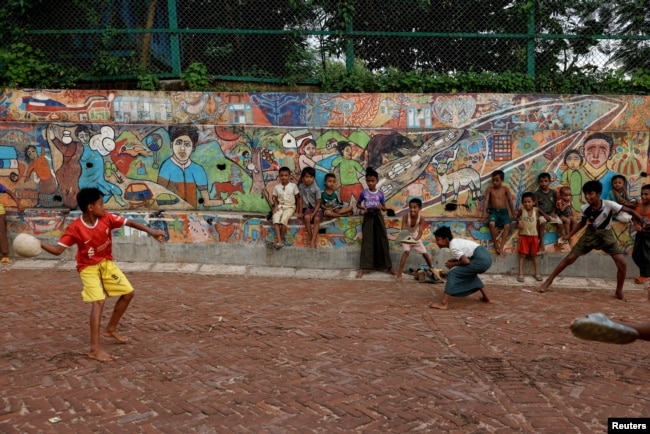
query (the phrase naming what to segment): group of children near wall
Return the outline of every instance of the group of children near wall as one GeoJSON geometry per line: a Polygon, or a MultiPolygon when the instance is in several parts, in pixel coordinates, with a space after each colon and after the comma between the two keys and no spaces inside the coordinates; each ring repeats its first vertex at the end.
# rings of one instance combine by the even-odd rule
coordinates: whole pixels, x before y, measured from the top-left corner
{"type": "MultiPolygon", "coordinates": [[[[613,217],[628,221],[634,219],[636,235],[632,258],[642,271],[636,282],[650,281],[650,184],[642,186],[640,204],[630,201],[624,191],[625,178],[615,177],[613,181],[613,200],[601,200],[602,186],[599,181],[589,181],[582,186],[586,203],[582,208],[582,218],[579,223],[565,222],[562,217],[571,217],[565,210],[570,200],[563,187],[558,196],[550,188],[550,175],[539,175],[539,189],[522,195],[522,209],[515,215],[509,190],[503,185],[504,173],[496,170],[486,194],[487,217],[498,254],[504,255],[504,241],[497,243],[496,229],[502,226],[506,236],[512,216],[516,216],[520,232],[520,276],[522,260],[526,255],[532,256],[537,280],[541,280],[535,260],[543,232],[539,228],[549,220],[562,227],[560,242],[566,242],[586,225],[586,231],[539,289],[544,293],[557,275],[580,256],[594,249],[600,249],[612,256],[618,268],[616,297],[623,299],[622,287],[626,272],[624,258],[610,225],[613,217]]],[[[119,322],[133,298],[134,291],[127,279],[112,260],[111,241],[112,230],[126,225],[149,234],[159,242],[164,241],[164,232],[107,212],[104,208],[103,193],[96,188],[84,188],[76,196],[82,215],[71,223],[56,245],[41,242],[41,248],[57,256],[73,245],[77,245],[77,268],[83,284],[82,298],[92,304],[90,317],[91,347],[88,357],[101,361],[110,361],[115,358],[103,350],[100,341],[100,324],[105,296],[119,296],[103,336],[125,344],[129,340],[117,332],[119,322]]],[[[314,168],[304,168],[299,186],[290,182],[290,169],[282,167],[279,176],[280,182],[273,190],[273,221],[276,232],[275,249],[282,246],[289,218],[294,214],[304,219],[310,245],[315,248],[320,220],[323,216],[338,217],[351,214],[352,209],[343,205],[334,191],[336,179],[332,173],[325,177],[326,190],[321,193],[315,182],[314,168]]],[[[453,237],[449,227],[443,226],[434,231],[435,243],[441,248],[449,248],[452,257],[445,264],[449,270],[443,294],[439,302],[431,302],[429,306],[436,309],[447,309],[450,296],[464,297],[480,291],[482,302],[491,302],[479,276],[492,266],[492,257],[484,247],[473,241],[453,237]]],[[[360,195],[356,208],[363,211],[361,261],[357,277],[362,277],[365,269],[386,269],[393,274],[383,213],[386,209],[383,192],[377,189],[378,173],[369,167],[366,171],[366,187],[360,195]]],[[[615,323],[602,314],[592,314],[571,323],[572,332],[579,338],[616,343],[628,343],[638,339],[650,340],[650,324],[615,323]]],[[[426,225],[420,215],[421,199],[410,199],[408,214],[402,218],[402,229],[408,231],[408,242],[402,243],[403,253],[397,275],[399,280],[411,247],[421,254],[432,269],[431,259],[420,240],[426,225]]],[[[8,263],[4,209],[0,205],[0,237],[5,239],[0,245],[3,261],[8,263]]],[[[22,206],[15,194],[0,184],[0,193],[8,193],[22,211],[22,206]]]]}
{"type": "Polygon", "coordinates": [[[582,186],[585,203],[581,210],[582,215],[579,223],[572,218],[572,200],[571,189],[565,185],[556,190],[550,188],[551,174],[543,173],[538,176],[538,188],[533,192],[524,192],[521,197],[521,208],[517,212],[513,209],[511,193],[507,187],[503,185],[504,173],[498,170],[492,174],[492,182],[486,191],[484,220],[487,220],[496,253],[501,256],[505,256],[504,247],[512,219],[516,219],[519,235],[519,266],[518,281],[524,282],[523,270],[525,258],[530,257],[532,261],[536,280],[542,282],[539,291],[545,293],[557,275],[583,255],[595,249],[603,251],[611,256],[617,267],[617,279],[616,298],[623,299],[623,285],[626,273],[625,258],[611,227],[612,220],[628,223],[633,222],[633,227],[636,232],[632,258],[640,270],[640,276],[635,279],[636,283],[650,282],[650,225],[650,183],[641,188],[641,202],[630,199],[627,193],[627,179],[621,175],[615,175],[612,179],[612,189],[606,199],[601,198],[603,187],[599,181],[589,181],[582,186]],[[558,245],[568,244],[574,235],[586,227],[585,231],[566,257],[560,262],[545,281],[539,272],[538,255],[544,247],[544,234],[547,223],[557,224],[558,245]]]}

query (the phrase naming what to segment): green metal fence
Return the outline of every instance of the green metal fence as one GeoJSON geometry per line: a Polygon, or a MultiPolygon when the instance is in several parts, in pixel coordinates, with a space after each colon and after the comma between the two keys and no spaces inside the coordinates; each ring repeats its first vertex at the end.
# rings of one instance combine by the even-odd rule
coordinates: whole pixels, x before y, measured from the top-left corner
{"type": "Polygon", "coordinates": [[[215,79],[303,83],[318,83],[322,72],[332,62],[340,62],[350,69],[359,61],[371,71],[398,70],[434,70],[438,72],[492,71],[525,73],[532,76],[544,72],[560,72],[585,67],[593,71],[650,68],[650,7],[645,0],[629,0],[620,4],[582,0],[454,0],[352,0],[344,1],[256,0],[94,0],[60,0],[41,3],[31,14],[21,40],[46,53],[48,59],[89,80],[129,78],[148,73],[164,78],[177,78],[191,63],[200,62],[206,66],[209,74],[215,79]]]}

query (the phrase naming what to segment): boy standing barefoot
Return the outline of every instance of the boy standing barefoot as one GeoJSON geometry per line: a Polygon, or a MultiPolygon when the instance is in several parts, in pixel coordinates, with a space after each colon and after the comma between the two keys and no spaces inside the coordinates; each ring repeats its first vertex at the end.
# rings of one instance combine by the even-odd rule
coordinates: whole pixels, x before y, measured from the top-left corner
{"type": "Polygon", "coordinates": [[[642,217],[635,210],[611,201],[601,199],[603,187],[599,181],[589,181],[583,185],[583,192],[587,202],[582,208],[582,218],[569,234],[564,234],[562,238],[568,240],[581,229],[587,226],[585,231],[571,251],[557,266],[537,291],[545,292],[550,286],[555,278],[567,267],[575,262],[578,258],[594,249],[599,249],[611,256],[617,267],[617,285],[615,294],[616,298],[626,301],[623,295],[623,286],[626,275],[626,262],[621,249],[611,227],[611,221],[614,214],[623,211],[632,215],[636,221],[642,221],[642,217]]]}
{"type": "Polygon", "coordinates": [[[500,170],[495,170],[492,175],[492,184],[486,189],[485,207],[482,219],[483,221],[487,220],[496,254],[505,257],[504,247],[509,233],[510,225],[514,212],[510,190],[503,184],[505,173],[500,170]],[[502,229],[501,239],[499,243],[498,237],[497,228],[502,229]]]}
{"type": "Polygon", "coordinates": [[[403,251],[396,278],[397,281],[402,281],[402,273],[411,249],[413,249],[422,255],[431,270],[433,267],[432,261],[421,240],[425,227],[425,220],[421,218],[420,213],[422,202],[419,198],[414,198],[409,201],[409,213],[403,216],[402,221],[402,230],[408,231],[411,238],[411,243],[403,242],[401,244],[403,251]]]}
{"type": "Polygon", "coordinates": [[[90,358],[105,362],[115,358],[103,350],[99,341],[100,320],[106,296],[119,296],[108,324],[103,334],[104,337],[116,339],[119,343],[127,343],[128,339],[118,334],[117,327],[120,320],[134,296],[133,288],[125,276],[113,262],[112,251],[112,231],[125,225],[147,233],[161,243],[164,238],[164,231],[152,229],[140,223],[104,211],[103,193],[95,188],[83,188],[77,195],[77,203],[83,214],[72,222],[61,237],[57,245],[53,245],[41,242],[42,248],[48,252],[58,256],[67,248],[77,244],[77,267],[83,286],[82,297],[84,301],[92,303],[90,320],[91,340],[90,358]]]}

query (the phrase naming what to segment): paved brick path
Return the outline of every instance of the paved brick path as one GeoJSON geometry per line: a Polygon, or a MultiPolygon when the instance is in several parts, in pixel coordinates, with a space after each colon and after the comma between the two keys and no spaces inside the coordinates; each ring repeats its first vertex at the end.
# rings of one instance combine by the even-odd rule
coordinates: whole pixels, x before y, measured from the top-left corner
{"type": "MultiPolygon", "coordinates": [[[[81,302],[79,276],[72,269],[30,269],[11,266],[0,268],[0,316],[2,323],[0,346],[0,433],[97,433],[404,432],[515,432],[582,433],[605,432],[607,417],[650,417],[650,343],[639,342],[624,346],[590,343],[574,339],[566,327],[575,316],[599,310],[617,318],[648,320],[650,306],[641,290],[628,290],[629,304],[614,300],[613,289],[560,288],[545,294],[522,291],[520,286],[491,284],[489,292],[495,302],[488,306],[474,298],[452,300],[449,312],[430,310],[426,303],[443,288],[408,280],[398,285],[385,278],[313,280],[296,278],[159,273],[126,271],[138,292],[119,330],[133,339],[129,345],[106,344],[106,349],[118,357],[115,362],[101,363],[87,359],[89,307],[81,302]],[[47,420],[56,415],[63,419],[55,425],[47,420]]],[[[114,302],[108,301],[103,324],[114,302]]]]}

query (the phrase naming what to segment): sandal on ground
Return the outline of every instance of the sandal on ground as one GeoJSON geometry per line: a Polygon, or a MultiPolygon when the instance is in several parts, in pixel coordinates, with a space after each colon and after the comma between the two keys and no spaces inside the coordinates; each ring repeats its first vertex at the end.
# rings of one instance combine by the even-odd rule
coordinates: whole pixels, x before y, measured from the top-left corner
{"type": "Polygon", "coordinates": [[[524,282],[524,276],[522,275],[518,275],[520,276],[516,276],[518,277],[516,278],[518,282],[524,282]]]}
{"type": "Polygon", "coordinates": [[[640,284],[644,283],[648,281],[650,281],[650,277],[646,277],[640,276],[635,278],[635,282],[636,284],[640,284]]]}
{"type": "Polygon", "coordinates": [[[536,281],[540,281],[540,282],[544,280],[542,276],[540,275],[536,275],[535,277],[536,281]]]}
{"type": "Polygon", "coordinates": [[[593,313],[575,320],[571,325],[571,331],[573,335],[581,339],[616,344],[628,344],[638,339],[639,335],[638,331],[630,327],[616,323],[611,320],[603,313],[593,313]]]}
{"type": "Polygon", "coordinates": [[[6,264],[10,263],[10,258],[8,257],[2,257],[1,261],[0,262],[4,264],[6,264]]]}

